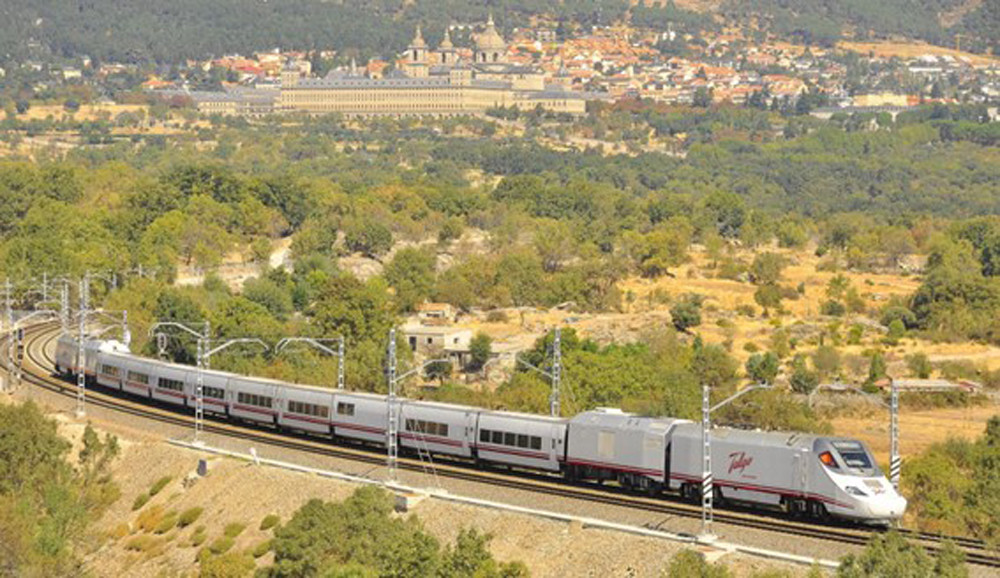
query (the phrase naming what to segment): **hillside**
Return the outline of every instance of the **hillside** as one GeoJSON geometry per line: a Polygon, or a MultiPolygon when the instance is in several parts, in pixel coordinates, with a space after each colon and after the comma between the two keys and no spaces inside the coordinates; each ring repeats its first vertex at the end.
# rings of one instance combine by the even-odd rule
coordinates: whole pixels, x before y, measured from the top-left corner
{"type": "Polygon", "coordinates": [[[852,0],[802,0],[791,2],[784,0],[725,0],[721,13],[734,20],[744,22],[752,16],[759,17],[769,30],[783,37],[796,38],[806,42],[831,43],[839,36],[846,35],[859,39],[872,38],[901,37],[924,40],[936,44],[953,46],[957,35],[962,34],[962,47],[984,53],[991,48],[995,51],[1000,39],[1000,3],[995,0],[886,0],[875,2],[852,0]]]}
{"type": "Polygon", "coordinates": [[[68,3],[55,0],[9,0],[0,7],[0,62],[70,58],[86,55],[101,61],[179,63],[187,59],[274,48],[347,50],[357,55],[390,54],[402,50],[411,37],[414,24],[422,23],[428,42],[437,43],[446,25],[481,22],[492,11],[503,30],[528,25],[541,15],[563,27],[606,25],[630,18],[633,24],[657,28],[678,27],[693,31],[713,24],[706,14],[720,14],[741,25],[754,20],[776,35],[805,42],[831,44],[844,34],[861,39],[901,36],[952,46],[960,33],[963,47],[980,53],[996,47],[1000,38],[1000,0],[888,0],[876,3],[853,0],[808,0],[790,3],[786,0],[682,0],[677,2],[642,2],[642,7],[629,0],[594,0],[566,2],[551,0],[518,0],[496,4],[470,0],[400,3],[389,0],[326,2],[322,0],[292,0],[269,2],[179,0],[167,4],[146,0],[122,3],[111,0],[93,0],[83,3],[68,3]]]}

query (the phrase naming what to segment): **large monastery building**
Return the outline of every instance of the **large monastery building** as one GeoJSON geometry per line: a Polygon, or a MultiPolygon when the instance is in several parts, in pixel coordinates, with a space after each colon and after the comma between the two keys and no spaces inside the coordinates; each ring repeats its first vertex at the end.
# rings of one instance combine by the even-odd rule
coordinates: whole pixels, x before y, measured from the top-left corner
{"type": "Polygon", "coordinates": [[[472,61],[463,61],[446,33],[441,45],[434,51],[428,47],[418,26],[413,40],[392,72],[376,77],[356,68],[332,71],[323,78],[306,77],[299,68],[288,66],[282,71],[279,95],[275,107],[279,111],[319,114],[338,113],[350,116],[389,115],[395,116],[480,114],[491,108],[512,106],[524,110],[543,109],[547,111],[580,114],[585,112],[586,95],[566,88],[564,84],[547,84],[543,71],[531,66],[516,65],[507,62],[507,44],[497,30],[491,15],[483,32],[476,35],[472,61]]]}

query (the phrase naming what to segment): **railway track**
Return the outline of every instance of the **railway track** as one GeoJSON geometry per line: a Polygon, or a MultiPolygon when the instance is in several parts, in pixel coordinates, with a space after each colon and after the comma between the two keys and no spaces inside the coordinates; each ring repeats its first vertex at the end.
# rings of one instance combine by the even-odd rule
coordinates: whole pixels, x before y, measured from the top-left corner
{"type": "MultiPolygon", "coordinates": [[[[479,468],[465,461],[435,459],[434,470],[437,476],[565,498],[646,511],[662,515],[701,518],[700,507],[669,498],[649,498],[632,494],[613,486],[596,486],[584,483],[572,484],[549,475],[520,471],[514,476],[510,470],[501,471],[491,468],[479,468]]],[[[237,424],[206,418],[204,432],[236,439],[377,466],[386,464],[382,449],[369,446],[339,444],[319,438],[244,424],[237,424]]],[[[736,510],[716,511],[713,519],[722,524],[855,545],[865,545],[876,530],[840,525],[820,525],[791,520],[782,515],[750,514],[736,510]]],[[[58,325],[42,323],[25,333],[25,350],[24,381],[62,396],[76,397],[76,386],[52,375],[55,364],[49,351],[51,343],[58,337],[58,325]]],[[[137,402],[127,394],[96,389],[87,389],[87,404],[167,424],[193,428],[193,415],[185,410],[137,402]]],[[[945,536],[909,530],[900,530],[909,538],[917,541],[934,553],[945,540],[952,542],[965,552],[967,563],[1000,569],[1000,556],[988,550],[983,542],[972,538],[945,536]]],[[[400,456],[399,469],[427,474],[427,462],[400,456]]]]}

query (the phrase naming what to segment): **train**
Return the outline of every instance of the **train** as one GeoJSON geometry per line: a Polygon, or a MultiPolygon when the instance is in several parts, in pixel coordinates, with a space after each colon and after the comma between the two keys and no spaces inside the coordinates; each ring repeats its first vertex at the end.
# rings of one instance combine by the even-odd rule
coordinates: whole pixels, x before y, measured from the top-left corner
{"type": "MultiPolygon", "coordinates": [[[[400,451],[465,460],[481,466],[505,467],[514,472],[548,473],[574,482],[613,483],[626,489],[654,496],[671,492],[693,501],[701,500],[702,448],[701,424],[684,419],[638,416],[613,408],[598,408],[567,418],[495,410],[399,397],[392,410],[396,413],[400,451]]],[[[717,427],[710,432],[715,501],[756,509],[781,510],[793,516],[820,520],[839,519],[865,524],[889,525],[901,518],[908,504],[881,472],[866,444],[856,439],[798,433],[764,432],[717,427]]],[[[295,384],[207,369],[202,376],[203,412],[228,420],[238,420],[323,437],[334,441],[386,445],[390,408],[385,395],[295,384]]],[[[137,356],[120,342],[94,339],[84,341],[83,368],[79,367],[78,340],[65,334],[56,341],[56,372],[66,378],[75,377],[82,370],[88,383],[179,408],[195,407],[198,368],[137,356]]]]}

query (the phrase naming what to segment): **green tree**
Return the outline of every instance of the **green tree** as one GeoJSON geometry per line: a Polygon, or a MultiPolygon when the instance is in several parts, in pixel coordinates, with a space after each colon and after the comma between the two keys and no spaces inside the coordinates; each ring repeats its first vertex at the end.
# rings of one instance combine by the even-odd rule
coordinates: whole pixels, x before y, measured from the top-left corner
{"type": "Polygon", "coordinates": [[[479,371],[488,362],[492,354],[492,338],[487,334],[479,332],[470,340],[470,360],[469,369],[473,371],[479,371]]]}
{"type": "Polygon", "coordinates": [[[870,385],[886,377],[887,375],[887,364],[881,352],[875,350],[870,357],[868,375],[866,383],[870,385]]]}
{"type": "Polygon", "coordinates": [[[701,315],[702,299],[699,295],[689,294],[683,297],[671,307],[670,311],[673,325],[678,331],[687,332],[691,327],[695,327],[701,324],[702,320],[701,315]]]}
{"type": "Polygon", "coordinates": [[[745,367],[747,375],[753,382],[764,384],[772,384],[777,376],[780,368],[780,361],[777,355],[772,352],[768,352],[764,354],[756,353],[750,356],[746,363],[745,367]]]}
{"type": "Polygon", "coordinates": [[[398,308],[405,312],[413,311],[417,305],[423,302],[430,296],[435,284],[435,274],[436,258],[433,252],[425,249],[413,248],[405,248],[398,251],[386,267],[383,274],[386,280],[395,292],[395,300],[398,308]]]}
{"type": "Polygon", "coordinates": [[[778,254],[767,252],[757,253],[754,259],[749,270],[751,281],[759,286],[776,284],[780,281],[782,272],[785,266],[785,258],[778,254]]]}
{"type": "Polygon", "coordinates": [[[379,258],[391,249],[393,242],[392,232],[384,225],[374,220],[366,219],[350,224],[345,231],[345,243],[348,249],[354,252],[362,253],[371,258],[379,258]]]}
{"type": "Polygon", "coordinates": [[[834,347],[830,345],[821,345],[815,351],[812,356],[813,366],[819,374],[820,379],[826,379],[835,378],[840,369],[841,363],[841,357],[839,351],[834,347]]]}
{"type": "Polygon", "coordinates": [[[818,386],[820,379],[819,374],[809,368],[807,358],[801,354],[797,354],[792,360],[789,381],[793,390],[799,393],[805,394],[809,394],[818,386]]]}
{"type": "Polygon", "coordinates": [[[929,378],[933,371],[933,367],[929,360],[928,356],[922,352],[917,352],[906,357],[907,366],[913,376],[923,379],[929,378]]]}
{"type": "Polygon", "coordinates": [[[768,316],[770,310],[781,308],[782,295],[781,288],[774,284],[760,285],[755,291],[754,296],[755,302],[762,307],[765,316],[768,316]]]}

